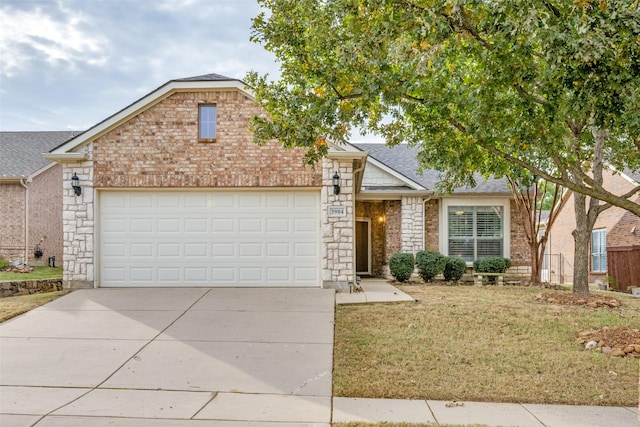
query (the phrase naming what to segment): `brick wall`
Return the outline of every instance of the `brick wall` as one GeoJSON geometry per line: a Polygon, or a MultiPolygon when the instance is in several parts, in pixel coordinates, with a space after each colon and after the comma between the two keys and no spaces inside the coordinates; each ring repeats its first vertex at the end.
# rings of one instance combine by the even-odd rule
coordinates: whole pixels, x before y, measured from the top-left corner
{"type": "Polygon", "coordinates": [[[386,232],[385,252],[386,256],[385,263],[388,263],[390,256],[401,251],[401,202],[393,200],[394,201],[385,201],[386,232]]]}
{"type": "Polygon", "coordinates": [[[440,251],[439,238],[439,199],[431,199],[425,203],[425,250],[434,251],[440,251]]]}
{"type": "Polygon", "coordinates": [[[24,230],[25,224],[25,217],[24,213],[25,205],[25,189],[18,183],[14,184],[0,184],[0,255],[12,259],[24,259],[25,234],[24,230]]]}
{"type": "Polygon", "coordinates": [[[250,118],[262,111],[251,99],[237,89],[212,91],[175,93],[97,139],[94,144],[95,188],[142,187],[152,188],[185,187],[317,187],[321,185],[320,172],[302,164],[303,150],[297,149],[286,150],[275,142],[260,146],[253,144],[249,124],[250,118]],[[198,142],[198,105],[204,103],[217,104],[217,138],[215,143],[198,142]]]}
{"type": "Polygon", "coordinates": [[[513,267],[531,267],[531,261],[529,245],[526,236],[525,230],[520,216],[521,214],[517,208],[515,200],[511,200],[510,203],[511,218],[510,243],[510,257],[513,267]]]}
{"type": "Polygon", "coordinates": [[[46,265],[48,257],[55,256],[57,265],[62,265],[63,252],[62,199],[63,186],[62,181],[62,166],[57,164],[35,177],[30,185],[29,242],[29,248],[28,252],[31,263],[38,263],[46,265]],[[39,261],[34,258],[34,248],[39,242],[44,254],[39,261]]]}

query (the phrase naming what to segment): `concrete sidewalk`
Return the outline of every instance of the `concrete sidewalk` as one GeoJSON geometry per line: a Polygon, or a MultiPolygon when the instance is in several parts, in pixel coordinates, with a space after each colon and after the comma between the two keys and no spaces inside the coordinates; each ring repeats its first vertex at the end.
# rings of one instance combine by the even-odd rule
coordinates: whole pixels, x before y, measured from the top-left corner
{"type": "Polygon", "coordinates": [[[557,427],[633,427],[639,426],[638,409],[634,408],[555,405],[465,402],[448,402],[442,401],[349,398],[333,397],[333,423],[357,422],[377,423],[381,422],[412,423],[430,425],[475,425],[498,426],[538,427],[552,426],[557,427]]]}

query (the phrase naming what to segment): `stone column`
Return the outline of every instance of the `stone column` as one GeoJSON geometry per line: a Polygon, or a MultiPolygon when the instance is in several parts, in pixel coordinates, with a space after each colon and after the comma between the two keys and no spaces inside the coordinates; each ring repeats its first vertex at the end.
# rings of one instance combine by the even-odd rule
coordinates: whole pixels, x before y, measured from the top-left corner
{"type": "Polygon", "coordinates": [[[63,259],[63,280],[65,288],[87,288],[94,287],[94,202],[93,179],[93,169],[91,161],[63,165],[63,230],[64,236],[63,259]],[[82,192],[81,196],[76,196],[71,185],[71,178],[75,172],[78,177],[82,192]]]}
{"type": "Polygon", "coordinates": [[[423,227],[424,221],[423,202],[421,197],[411,196],[403,196],[401,200],[401,252],[412,253],[414,254],[423,249],[423,227]]]}
{"type": "Polygon", "coordinates": [[[355,206],[353,172],[353,159],[324,159],[322,166],[322,182],[321,199],[322,211],[321,215],[322,227],[322,280],[324,288],[335,288],[342,291],[349,290],[349,283],[355,281],[354,264],[354,224],[355,206]],[[335,196],[333,186],[332,177],[337,172],[340,177],[340,193],[335,196]]]}

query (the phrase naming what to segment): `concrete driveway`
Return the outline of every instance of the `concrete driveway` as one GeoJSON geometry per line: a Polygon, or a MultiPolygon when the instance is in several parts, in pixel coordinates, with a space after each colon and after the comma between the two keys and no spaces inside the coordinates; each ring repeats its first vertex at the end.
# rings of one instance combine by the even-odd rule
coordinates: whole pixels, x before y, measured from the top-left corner
{"type": "Polygon", "coordinates": [[[0,325],[0,425],[5,426],[136,426],[274,426],[284,422],[288,426],[330,426],[331,412],[334,291],[319,289],[237,289],[166,288],[162,289],[103,289],[79,290],[19,317],[0,325]]]}

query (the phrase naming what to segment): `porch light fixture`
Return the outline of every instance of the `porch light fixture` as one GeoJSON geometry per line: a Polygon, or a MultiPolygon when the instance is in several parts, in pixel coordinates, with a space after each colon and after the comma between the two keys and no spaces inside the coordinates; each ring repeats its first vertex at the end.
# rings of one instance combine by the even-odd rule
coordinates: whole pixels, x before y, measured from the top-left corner
{"type": "Polygon", "coordinates": [[[74,190],[76,196],[80,196],[82,193],[82,189],[79,183],[79,178],[75,172],[74,173],[71,179],[71,185],[74,190]]]}
{"type": "Polygon", "coordinates": [[[340,177],[337,172],[335,172],[332,178],[333,185],[334,195],[338,195],[340,192],[340,177]]]}

